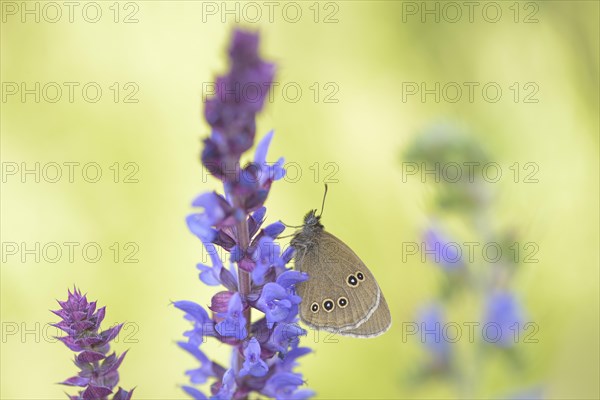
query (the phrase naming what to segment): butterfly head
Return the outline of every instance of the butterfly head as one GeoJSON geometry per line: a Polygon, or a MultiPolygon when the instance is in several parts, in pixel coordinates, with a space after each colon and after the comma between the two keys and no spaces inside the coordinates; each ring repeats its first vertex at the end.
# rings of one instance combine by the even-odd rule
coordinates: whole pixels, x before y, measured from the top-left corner
{"type": "Polygon", "coordinates": [[[309,228],[309,229],[313,228],[318,227],[322,228],[323,227],[320,223],[320,220],[321,216],[320,215],[316,215],[317,210],[311,210],[305,215],[303,227],[304,229],[309,228]]]}
{"type": "Polygon", "coordinates": [[[323,230],[323,226],[320,222],[321,216],[316,214],[316,210],[311,210],[306,214],[304,218],[304,222],[301,229],[297,231],[292,240],[291,243],[292,246],[298,249],[305,249],[310,247],[315,244],[315,238],[318,233],[323,230]]]}
{"type": "Polygon", "coordinates": [[[311,238],[324,229],[323,225],[320,223],[321,215],[316,214],[317,210],[311,210],[304,216],[304,222],[302,226],[301,234],[307,238],[311,238]]]}

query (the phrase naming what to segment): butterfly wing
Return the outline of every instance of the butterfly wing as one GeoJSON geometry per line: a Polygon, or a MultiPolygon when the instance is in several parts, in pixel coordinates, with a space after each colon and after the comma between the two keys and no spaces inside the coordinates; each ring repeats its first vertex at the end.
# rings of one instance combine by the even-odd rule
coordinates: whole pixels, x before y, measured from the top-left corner
{"type": "Polygon", "coordinates": [[[342,331],[338,333],[347,336],[366,338],[376,337],[386,332],[391,327],[391,315],[386,300],[381,293],[380,303],[371,317],[365,322],[356,328],[342,331]]]}
{"type": "MultiPolygon", "coordinates": [[[[383,296],[380,289],[371,272],[354,252],[340,240],[331,234],[322,230],[316,234],[311,246],[304,249],[298,249],[295,264],[295,269],[308,273],[310,279],[297,285],[298,294],[303,298],[300,308],[300,317],[303,322],[312,328],[326,330],[344,335],[346,330],[353,335],[352,329],[356,329],[368,321],[375,313],[381,303],[383,296]]],[[[384,315],[386,312],[389,320],[389,311],[386,306],[380,310],[384,315]]]]}

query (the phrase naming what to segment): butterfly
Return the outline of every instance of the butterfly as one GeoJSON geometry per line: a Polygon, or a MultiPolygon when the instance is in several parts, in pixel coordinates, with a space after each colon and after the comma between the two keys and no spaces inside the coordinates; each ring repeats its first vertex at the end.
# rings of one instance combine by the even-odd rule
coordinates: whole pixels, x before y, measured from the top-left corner
{"type": "Polygon", "coordinates": [[[385,298],[373,274],[351,248],[335,236],[325,231],[324,227],[320,222],[322,212],[316,216],[316,210],[311,210],[306,214],[301,230],[295,233],[290,245],[295,249],[294,261],[296,270],[307,273],[309,277],[307,281],[299,283],[296,288],[297,292],[302,298],[299,311],[300,319],[309,327],[351,337],[368,338],[379,336],[391,327],[391,315],[385,298]]]}

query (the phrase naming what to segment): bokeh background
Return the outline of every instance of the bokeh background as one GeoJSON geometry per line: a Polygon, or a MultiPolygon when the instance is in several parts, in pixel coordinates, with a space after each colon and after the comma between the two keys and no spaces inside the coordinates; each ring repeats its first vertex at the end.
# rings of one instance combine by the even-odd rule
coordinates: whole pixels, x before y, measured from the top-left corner
{"type": "MultiPolygon", "coordinates": [[[[477,378],[476,398],[504,398],[522,393],[549,398],[599,398],[598,145],[599,5],[592,1],[499,2],[484,15],[485,2],[477,4],[471,22],[465,5],[460,19],[442,2],[359,1],[301,2],[283,12],[286,3],[277,3],[271,22],[267,6],[233,2],[167,1],[96,2],[103,15],[94,23],[96,7],[80,2],[70,23],[67,7],[58,2],[61,18],[44,2],[26,2],[38,14],[22,14],[25,3],[2,1],[1,38],[2,265],[1,270],[1,399],[64,399],[64,387],[55,384],[76,372],[68,349],[53,339],[55,317],[49,312],[74,284],[107,307],[106,324],[128,322],[114,350],[130,350],[120,371],[123,387],[137,386],[135,399],[180,399],[185,370],[194,367],[196,362],[175,345],[189,325],[168,302],[184,298],[207,304],[212,293],[198,281],[195,265],[203,257],[200,242],[187,231],[184,219],[196,194],[218,186],[215,180],[203,176],[198,157],[201,141],[209,131],[202,117],[203,86],[226,69],[225,51],[234,23],[262,32],[262,55],[278,64],[277,86],[258,122],[259,135],[275,129],[270,159],[282,155],[302,172],[298,179],[277,181],[267,203],[269,219],[296,225],[307,210],[319,207],[326,177],[331,179],[323,224],[357,251],[375,274],[389,302],[394,324],[388,333],[371,341],[339,337],[332,341],[305,339],[317,350],[302,361],[301,370],[318,398],[454,398],[462,396],[452,383],[442,377],[414,385],[409,376],[425,355],[418,336],[403,340],[403,322],[413,321],[418,308],[434,296],[440,281],[439,269],[415,256],[402,259],[402,243],[420,242],[423,230],[431,223],[431,187],[413,176],[402,182],[402,156],[422,131],[439,122],[461,125],[502,167],[503,179],[494,184],[493,221],[501,227],[518,229],[521,241],[539,244],[538,263],[522,264],[512,283],[531,320],[539,326],[538,343],[520,343],[515,349],[526,361],[518,373],[502,356],[492,354],[477,378]],[[407,83],[427,84],[458,82],[465,91],[457,102],[403,95],[407,83]],[[30,248],[36,244],[78,242],[72,263],[66,249],[55,263],[43,257],[12,255],[9,242],[30,248]],[[62,164],[62,178],[56,183],[30,175],[21,175],[23,166],[62,164]],[[51,85],[37,103],[34,95],[10,94],[24,81],[28,88],[57,81],[64,93],[56,103],[51,85]],[[517,162],[538,164],[537,183],[515,182],[508,167],[517,162]],[[85,261],[80,251],[87,242],[98,243],[104,252],[97,263],[85,261]],[[103,176],[94,184],[83,179],[81,165],[94,162],[99,165],[103,176]],[[88,82],[98,83],[103,93],[97,103],[87,102],[80,89],[88,82]],[[495,103],[485,100],[480,88],[492,81],[504,90],[495,103]],[[528,82],[537,85],[536,103],[524,102],[528,82]],[[479,82],[472,103],[463,82],[479,82]],[[78,162],[72,184],[64,162],[78,162]],[[78,82],[71,103],[64,82],[78,82]],[[439,8],[439,23],[435,15],[423,14],[424,7],[439,8]],[[125,256],[134,251],[134,263],[125,263],[125,256]],[[514,82],[522,90],[515,102],[514,82]],[[301,95],[296,102],[294,88],[300,87],[301,95]],[[222,13],[225,6],[239,15],[222,13]],[[294,22],[297,7],[303,14],[294,22]],[[17,164],[17,175],[8,173],[17,164]],[[114,242],[121,250],[115,257],[114,242]]],[[[479,303],[469,303],[451,315],[458,322],[477,320],[479,303]]],[[[208,353],[227,360],[226,347],[211,344],[208,353]]]]}

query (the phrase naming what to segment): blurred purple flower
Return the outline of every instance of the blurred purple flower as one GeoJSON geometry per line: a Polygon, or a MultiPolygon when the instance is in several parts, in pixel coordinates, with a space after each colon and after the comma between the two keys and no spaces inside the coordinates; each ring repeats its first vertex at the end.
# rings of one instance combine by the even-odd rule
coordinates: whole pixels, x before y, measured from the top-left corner
{"type": "Polygon", "coordinates": [[[421,341],[431,355],[432,363],[430,367],[436,370],[442,370],[449,367],[451,359],[451,348],[450,344],[443,335],[445,322],[444,311],[440,304],[430,304],[421,308],[418,314],[419,328],[421,341]]]}
{"type": "Polygon", "coordinates": [[[487,300],[484,318],[484,325],[483,329],[485,341],[500,347],[510,347],[516,344],[515,333],[523,329],[523,312],[519,303],[513,294],[507,291],[499,291],[491,294],[487,300]]]}
{"type": "Polygon", "coordinates": [[[275,65],[263,61],[258,54],[259,35],[236,29],[229,52],[231,64],[229,74],[217,78],[216,85],[216,94],[206,101],[204,114],[207,121],[212,128],[211,137],[205,140],[205,146],[202,155],[202,162],[212,174],[220,178],[225,178],[229,174],[228,168],[234,166],[240,155],[251,148],[254,140],[256,130],[255,123],[255,115],[261,110],[274,78],[275,65]]]}
{"type": "Polygon", "coordinates": [[[427,229],[423,237],[424,242],[423,244],[426,254],[433,254],[435,263],[439,264],[444,269],[449,272],[457,270],[465,266],[462,257],[462,250],[459,244],[450,240],[436,227],[432,227],[427,229]]]}
{"type": "MultiPolygon", "coordinates": [[[[74,288],[73,293],[69,289],[67,301],[57,301],[62,308],[52,312],[61,318],[60,322],[52,325],[66,332],[67,336],[58,337],[69,349],[77,353],[75,363],[80,369],[79,374],[61,382],[65,385],[86,388],[76,396],[68,396],[72,399],[92,400],[105,399],[112,393],[119,380],[118,368],[124,359],[126,352],[117,358],[115,353],[107,355],[110,350],[110,343],[119,333],[123,325],[121,324],[100,332],[100,325],[105,316],[105,307],[96,310],[96,302],[88,302],[86,295],[82,295],[78,289],[74,288]]],[[[119,387],[112,400],[127,400],[131,398],[133,391],[126,391],[119,387]]]]}

